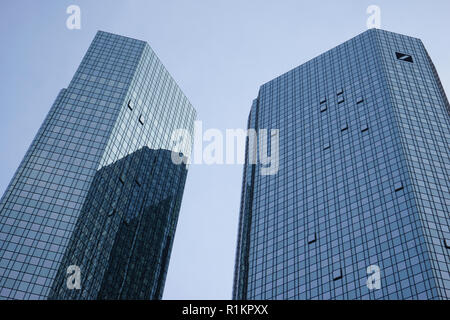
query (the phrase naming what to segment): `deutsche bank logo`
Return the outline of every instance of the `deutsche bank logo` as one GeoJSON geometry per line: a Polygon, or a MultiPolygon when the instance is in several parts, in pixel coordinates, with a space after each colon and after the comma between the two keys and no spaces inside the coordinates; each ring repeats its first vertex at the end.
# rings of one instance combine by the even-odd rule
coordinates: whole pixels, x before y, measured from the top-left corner
{"type": "Polygon", "coordinates": [[[411,55],[401,53],[397,52],[396,51],[396,56],[398,60],[406,61],[407,62],[413,63],[413,60],[411,55]]]}

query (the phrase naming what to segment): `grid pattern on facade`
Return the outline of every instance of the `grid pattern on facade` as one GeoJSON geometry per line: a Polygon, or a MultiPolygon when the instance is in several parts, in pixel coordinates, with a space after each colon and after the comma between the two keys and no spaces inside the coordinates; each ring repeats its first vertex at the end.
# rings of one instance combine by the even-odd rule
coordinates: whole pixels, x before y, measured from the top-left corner
{"type": "MultiPolygon", "coordinates": [[[[0,299],[42,299],[47,298],[96,173],[103,168],[143,148],[172,150],[170,135],[174,129],[183,128],[192,132],[195,111],[148,44],[142,41],[99,31],[95,37],[67,89],[61,91],[14,176],[0,202],[0,299]],[[144,123],[140,124],[139,117],[144,117],[144,123]]],[[[186,144],[181,151],[187,155],[190,147],[186,144]]]]}
{"type": "Polygon", "coordinates": [[[237,299],[436,299],[449,297],[448,251],[443,241],[448,235],[448,171],[449,152],[438,152],[449,138],[448,104],[420,40],[380,30],[370,30],[263,85],[249,115],[249,128],[280,129],[280,171],[272,176],[259,175],[255,165],[245,164],[233,297],[237,299]],[[373,265],[380,266],[382,287],[378,290],[370,290],[366,284],[368,277],[367,268],[373,265]],[[413,57],[413,63],[397,59],[395,52],[405,52],[413,57]],[[432,136],[433,143],[426,150],[424,144],[432,136]]]}
{"type": "Polygon", "coordinates": [[[167,150],[153,150],[146,147],[98,171],[91,186],[75,229],[59,269],[50,299],[160,299],[168,266],[168,260],[177,221],[187,171],[184,165],[174,165],[171,160],[171,152],[167,150]],[[71,290],[66,287],[67,273],[67,266],[79,265],[84,281],[80,290],[71,290]]]}

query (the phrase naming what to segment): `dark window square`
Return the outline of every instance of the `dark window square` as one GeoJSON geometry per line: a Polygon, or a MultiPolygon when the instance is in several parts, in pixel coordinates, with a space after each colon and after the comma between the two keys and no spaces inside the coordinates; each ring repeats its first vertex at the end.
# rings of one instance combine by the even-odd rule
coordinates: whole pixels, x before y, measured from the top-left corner
{"type": "Polygon", "coordinates": [[[312,244],[312,243],[316,242],[316,233],[313,233],[309,235],[308,238],[308,244],[312,244]]]}
{"type": "Polygon", "coordinates": [[[142,185],[142,182],[141,177],[137,176],[135,180],[137,185],[140,186],[142,185]]]}
{"type": "Polygon", "coordinates": [[[450,239],[449,238],[445,238],[444,240],[444,244],[447,249],[450,249],[450,239]]]}
{"type": "Polygon", "coordinates": [[[403,189],[403,185],[402,182],[397,182],[395,185],[395,192],[397,192],[403,189]]]}
{"type": "Polygon", "coordinates": [[[336,269],[338,270],[333,271],[333,281],[335,281],[341,279],[342,279],[342,270],[340,269],[336,269]]]}

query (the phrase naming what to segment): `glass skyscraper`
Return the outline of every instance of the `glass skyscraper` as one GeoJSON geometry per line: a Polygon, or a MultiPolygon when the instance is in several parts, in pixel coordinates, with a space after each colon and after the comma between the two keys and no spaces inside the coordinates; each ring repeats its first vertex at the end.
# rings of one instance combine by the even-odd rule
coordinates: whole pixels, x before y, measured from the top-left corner
{"type": "Polygon", "coordinates": [[[179,158],[190,154],[190,140],[175,148],[172,138],[173,130],[184,129],[192,133],[196,114],[195,110],[147,43],[138,40],[99,31],[93,41],[68,87],[60,92],[1,200],[0,205],[0,299],[159,299],[162,295],[187,172],[186,164],[175,164],[172,160],[172,149],[179,158]],[[67,284],[71,266],[79,267],[80,289],[72,288],[67,284]]]}
{"type": "Polygon", "coordinates": [[[253,101],[247,127],[255,129],[279,129],[279,169],[276,175],[260,175],[259,165],[250,163],[248,146],[243,181],[233,295],[233,299],[448,299],[450,295],[449,259],[450,247],[449,219],[450,151],[450,107],[434,66],[423,44],[419,39],[381,30],[371,29],[261,86],[258,97],[253,101]]]}

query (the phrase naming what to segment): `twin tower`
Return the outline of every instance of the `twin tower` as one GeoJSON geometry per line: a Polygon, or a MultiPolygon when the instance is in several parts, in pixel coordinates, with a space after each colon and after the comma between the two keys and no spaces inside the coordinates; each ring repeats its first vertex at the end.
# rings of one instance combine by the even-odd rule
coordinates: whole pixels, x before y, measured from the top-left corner
{"type": "MultiPolygon", "coordinates": [[[[258,166],[250,160],[253,150],[247,146],[243,182],[233,292],[233,299],[448,299],[450,295],[449,167],[450,107],[432,61],[420,40],[386,31],[372,29],[263,85],[251,108],[248,129],[278,129],[278,143],[268,149],[278,148],[280,163],[275,175],[261,175],[258,166]]],[[[196,111],[146,42],[104,32],[98,32],[68,87],[60,92],[9,185],[0,202],[0,299],[161,299],[187,174],[187,166],[172,161],[174,130],[184,129],[193,134],[196,111]]],[[[191,142],[187,141],[176,150],[189,158],[191,142]]]]}

